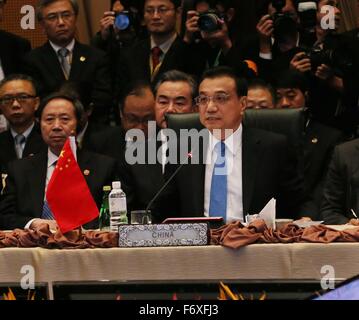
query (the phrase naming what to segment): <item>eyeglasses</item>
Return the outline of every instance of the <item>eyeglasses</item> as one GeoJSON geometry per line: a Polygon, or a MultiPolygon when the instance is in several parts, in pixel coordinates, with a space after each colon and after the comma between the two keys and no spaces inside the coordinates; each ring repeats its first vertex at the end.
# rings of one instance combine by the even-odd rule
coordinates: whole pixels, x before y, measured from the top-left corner
{"type": "Polygon", "coordinates": [[[230,97],[230,95],[226,93],[219,93],[212,96],[200,95],[197,97],[195,99],[196,104],[200,106],[207,106],[212,99],[212,101],[213,103],[221,105],[225,104],[229,99],[230,97]]]}
{"type": "Polygon", "coordinates": [[[26,103],[32,99],[36,98],[36,96],[24,94],[18,94],[20,95],[12,96],[6,96],[2,98],[0,98],[0,106],[8,107],[9,106],[13,105],[14,101],[16,100],[19,104],[23,104],[26,103]]]}
{"type": "Polygon", "coordinates": [[[76,14],[73,12],[67,11],[63,11],[65,12],[52,13],[43,18],[50,23],[53,23],[57,21],[61,18],[64,21],[68,21],[76,14]]]}
{"type": "Polygon", "coordinates": [[[156,12],[160,15],[164,15],[171,11],[175,10],[175,8],[159,7],[160,8],[149,7],[147,8],[145,8],[145,14],[153,16],[155,13],[156,12]]]}

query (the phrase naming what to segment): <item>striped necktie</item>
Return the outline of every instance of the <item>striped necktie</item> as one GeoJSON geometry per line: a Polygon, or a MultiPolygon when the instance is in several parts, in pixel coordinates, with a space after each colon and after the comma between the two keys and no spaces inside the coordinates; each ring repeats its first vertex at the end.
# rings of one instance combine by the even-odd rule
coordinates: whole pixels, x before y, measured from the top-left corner
{"type": "Polygon", "coordinates": [[[23,148],[26,141],[26,139],[24,135],[23,134],[20,134],[16,135],[14,139],[15,139],[15,148],[18,160],[19,159],[21,159],[23,154],[23,148]]]}
{"type": "Polygon", "coordinates": [[[210,197],[209,216],[221,216],[226,222],[227,202],[227,169],[225,156],[226,146],[224,142],[218,142],[215,147],[215,150],[217,154],[217,158],[213,169],[211,185],[210,193],[210,197]]]}
{"type": "Polygon", "coordinates": [[[62,48],[58,50],[58,53],[63,71],[66,79],[69,79],[71,68],[71,66],[68,60],[68,56],[70,53],[70,51],[66,48],[62,48]]]}

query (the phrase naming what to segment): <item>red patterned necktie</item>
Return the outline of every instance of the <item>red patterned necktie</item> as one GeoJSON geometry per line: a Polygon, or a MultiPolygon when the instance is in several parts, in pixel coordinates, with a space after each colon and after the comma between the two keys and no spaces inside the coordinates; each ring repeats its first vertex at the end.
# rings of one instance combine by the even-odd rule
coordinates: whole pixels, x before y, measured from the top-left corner
{"type": "Polygon", "coordinates": [[[159,47],[155,46],[157,47],[152,48],[152,60],[153,72],[160,63],[160,57],[162,53],[162,51],[159,47]]]}

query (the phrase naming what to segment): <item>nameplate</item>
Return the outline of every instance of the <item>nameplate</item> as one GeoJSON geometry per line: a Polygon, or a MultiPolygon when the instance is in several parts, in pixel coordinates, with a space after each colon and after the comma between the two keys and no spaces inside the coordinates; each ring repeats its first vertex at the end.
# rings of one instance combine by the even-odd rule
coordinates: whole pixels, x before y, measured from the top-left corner
{"type": "Polygon", "coordinates": [[[176,224],[165,224],[123,225],[119,226],[119,247],[150,247],[173,246],[196,246],[207,245],[209,241],[209,229],[207,223],[180,223],[176,224]]]}

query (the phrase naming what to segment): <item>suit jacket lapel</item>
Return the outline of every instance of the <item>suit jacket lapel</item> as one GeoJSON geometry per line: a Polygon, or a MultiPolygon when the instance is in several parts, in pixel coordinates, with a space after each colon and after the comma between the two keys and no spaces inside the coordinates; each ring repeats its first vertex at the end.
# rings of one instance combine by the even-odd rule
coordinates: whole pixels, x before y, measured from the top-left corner
{"type": "Polygon", "coordinates": [[[14,145],[14,140],[11,134],[10,130],[8,130],[6,139],[4,139],[4,149],[2,150],[6,150],[10,153],[8,153],[6,159],[8,159],[8,161],[15,159],[17,159],[17,157],[14,145]]]}
{"type": "Polygon", "coordinates": [[[138,55],[138,60],[137,61],[133,61],[134,64],[139,65],[138,66],[137,70],[141,70],[142,73],[143,71],[144,78],[148,80],[149,82],[151,79],[151,70],[150,66],[151,52],[151,45],[150,38],[149,38],[142,43],[142,48],[139,48],[140,50],[134,54],[138,55]],[[143,65],[140,64],[144,63],[143,64],[143,65]]]}
{"type": "Polygon", "coordinates": [[[82,45],[77,42],[75,42],[74,50],[73,51],[71,67],[70,75],[69,79],[78,79],[82,72],[83,68],[87,65],[87,61],[88,59],[87,54],[82,46],[82,45]]]}
{"type": "Polygon", "coordinates": [[[247,211],[250,209],[250,205],[252,201],[254,187],[256,180],[258,162],[260,159],[260,139],[256,138],[254,132],[247,128],[243,128],[242,157],[242,178],[243,200],[243,211],[244,215],[252,213],[247,211]]]}
{"type": "Polygon", "coordinates": [[[39,154],[39,158],[35,159],[31,157],[32,165],[30,168],[29,177],[29,185],[33,186],[29,191],[32,195],[35,211],[40,217],[42,213],[45,194],[46,179],[47,171],[47,162],[48,158],[46,152],[42,152],[44,153],[39,154]]]}
{"type": "Polygon", "coordinates": [[[44,50],[42,52],[42,60],[44,64],[44,68],[46,65],[46,70],[48,70],[48,74],[49,74],[56,79],[61,82],[65,80],[65,77],[62,70],[57,54],[48,41],[44,46],[44,50]]]}
{"type": "Polygon", "coordinates": [[[23,158],[30,156],[31,156],[35,153],[37,153],[42,150],[42,148],[46,149],[43,140],[42,140],[40,131],[39,126],[36,122],[35,125],[27,139],[23,153],[23,158]]]}
{"type": "Polygon", "coordinates": [[[192,185],[194,186],[193,189],[195,192],[192,196],[194,200],[194,211],[199,213],[204,211],[205,187],[206,162],[209,139],[210,132],[207,130],[206,134],[203,140],[201,138],[199,145],[199,150],[191,149],[192,157],[191,161],[199,161],[198,164],[192,164],[188,167],[190,168],[194,166],[195,169],[190,171],[188,175],[188,179],[190,179],[192,185]]]}

